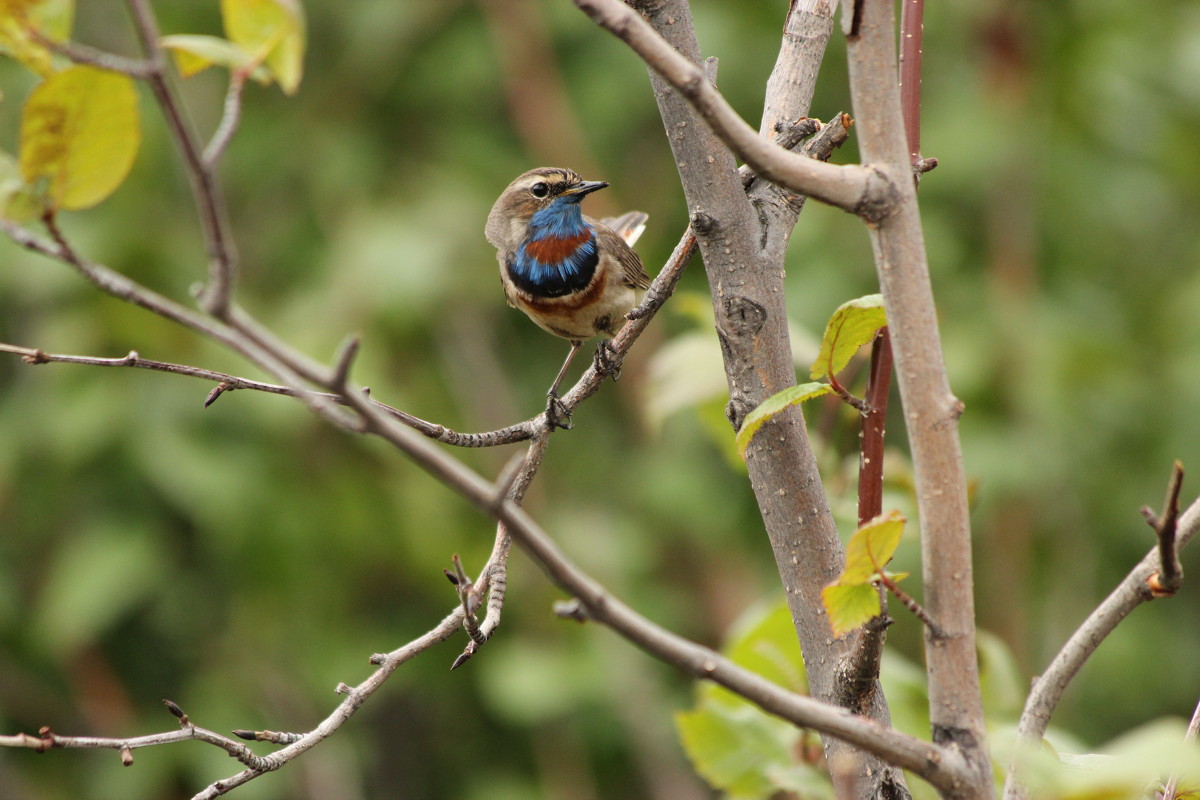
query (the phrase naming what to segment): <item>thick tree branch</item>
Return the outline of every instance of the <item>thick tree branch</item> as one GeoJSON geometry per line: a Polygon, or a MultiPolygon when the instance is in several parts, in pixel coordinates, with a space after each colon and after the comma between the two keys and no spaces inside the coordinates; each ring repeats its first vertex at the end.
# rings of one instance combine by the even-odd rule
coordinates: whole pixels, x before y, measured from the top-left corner
{"type": "Polygon", "coordinates": [[[733,109],[707,78],[699,65],[681,54],[632,9],[620,0],[574,0],[575,4],[597,23],[624,41],[659,75],[686,99],[723,142],[758,174],[795,192],[807,195],[855,214],[877,215],[892,204],[892,191],[887,180],[869,166],[837,166],[813,161],[778,147],[771,141],[755,132],[733,109]]]}
{"type": "Polygon", "coordinates": [[[894,175],[900,201],[892,213],[870,228],[877,270],[884,297],[917,486],[926,608],[947,634],[939,638],[926,630],[926,656],[934,741],[958,746],[977,769],[974,778],[959,788],[954,797],[990,797],[992,781],[976,661],[971,547],[965,476],[956,425],[963,406],[951,393],[943,359],[897,85],[894,8],[890,0],[856,0],[848,44],[851,86],[863,158],[894,175]]]}
{"type": "MultiPolygon", "coordinates": [[[[651,80],[679,172],[709,281],[730,394],[727,414],[736,429],[744,415],[773,393],[795,383],[783,283],[787,243],[803,199],[764,180],[745,188],[736,178],[734,156],[693,111],[687,98],[656,72],[651,61],[651,80]]],[[[747,451],[747,465],[808,670],[810,694],[824,701],[837,701],[837,667],[853,646],[853,637],[831,640],[827,619],[821,613],[820,591],[843,569],[843,551],[799,409],[791,409],[774,418],[747,451]]],[[[815,72],[832,22],[809,20],[806,30],[818,39],[790,52],[813,61],[806,66],[778,62],[772,79],[771,104],[761,126],[776,133],[782,144],[798,118],[807,115],[813,80],[797,76],[815,72]]],[[[698,65],[700,56],[686,1],[662,0],[647,5],[648,21],[657,33],[644,31],[645,23],[635,15],[629,29],[643,30],[641,41],[667,60],[698,65]]],[[[906,796],[902,774],[885,762],[832,736],[825,736],[826,757],[852,772],[857,796],[906,796]]],[[[882,692],[871,693],[865,714],[885,725],[889,717],[882,692]]],[[[785,48],[796,32],[795,4],[785,34],[785,48]]],[[[849,121],[840,117],[822,132],[832,136],[849,121]]],[[[603,12],[626,18],[628,10],[605,3],[603,12]]],[[[699,85],[714,94],[711,75],[699,85]]],[[[768,142],[749,131],[754,142],[768,142]]],[[[829,14],[829,5],[812,8],[829,14]]]]}

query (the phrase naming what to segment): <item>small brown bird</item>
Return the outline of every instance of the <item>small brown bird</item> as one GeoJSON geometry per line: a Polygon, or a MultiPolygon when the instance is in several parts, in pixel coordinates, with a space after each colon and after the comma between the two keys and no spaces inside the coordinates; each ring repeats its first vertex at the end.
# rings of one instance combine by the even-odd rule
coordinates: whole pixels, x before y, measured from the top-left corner
{"type": "Polygon", "coordinates": [[[497,250],[502,282],[508,304],[521,310],[542,329],[570,341],[571,349],[548,393],[547,417],[551,425],[570,428],[570,417],[558,400],[558,388],[571,362],[584,340],[602,336],[595,358],[598,368],[614,371],[609,361],[609,341],[625,323],[625,316],[637,303],[639,293],[651,285],[640,258],[630,247],[643,230],[647,215],[634,211],[617,218],[598,221],[583,215],[579,204],[587,194],[609,186],[606,182],[586,181],[571,169],[537,168],[518,177],[504,191],[491,209],[484,234],[497,250]]]}

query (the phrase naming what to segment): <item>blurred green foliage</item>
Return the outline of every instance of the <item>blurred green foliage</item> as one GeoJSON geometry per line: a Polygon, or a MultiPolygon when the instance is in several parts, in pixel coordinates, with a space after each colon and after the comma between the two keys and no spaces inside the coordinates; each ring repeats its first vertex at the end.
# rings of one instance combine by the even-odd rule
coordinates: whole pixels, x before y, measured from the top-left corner
{"type": "MultiPolygon", "coordinates": [[[[1172,458],[1200,466],[1200,236],[1200,10],[1188,2],[975,3],[933,7],[926,25],[923,151],[942,163],[922,181],[921,200],[952,385],[966,404],[962,437],[974,489],[979,618],[1014,650],[1021,675],[1036,674],[1063,639],[1152,542],[1137,507],[1160,502],[1172,458]]],[[[388,448],[329,430],[288,399],[237,392],[202,410],[206,386],[170,375],[58,365],[32,368],[0,358],[0,729],[131,736],[174,726],[158,700],[169,696],[206,728],[307,729],[330,709],[336,682],[362,679],[370,653],[394,647],[432,626],[455,601],[439,570],[458,551],[469,569],[487,557],[491,525],[388,448]]],[[[504,305],[482,225],[493,198],[514,175],[535,165],[565,165],[614,185],[588,202],[597,215],[637,205],[652,216],[639,250],[653,273],[683,230],[687,215],[642,66],[564,0],[365,0],[352,4],[310,0],[305,78],[295,98],[251,84],[241,128],[222,170],[242,259],[242,304],[317,358],[328,358],[348,330],[364,335],[355,379],[384,401],[461,430],[487,430],[533,414],[565,348],[504,305]]],[[[296,765],[238,791],[242,798],[680,798],[704,796],[672,732],[672,712],[691,706],[689,684],[602,630],[565,624],[548,613],[556,592],[517,554],[500,634],[463,670],[447,672],[463,637],[406,665],[344,731],[296,765]]],[[[528,505],[560,542],[624,599],[680,632],[714,645],[743,610],[778,593],[758,515],[706,379],[666,417],[647,414],[654,375],[680,373],[666,353],[713,375],[717,341],[686,301],[654,323],[615,384],[579,411],[576,430],[556,437],[528,505]]],[[[58,352],[155,357],[258,376],[238,359],[145,313],[100,296],[65,268],[0,243],[0,340],[58,352]]],[[[141,92],[144,143],[128,183],[98,208],[64,217],[63,227],[82,252],[178,298],[203,276],[205,259],[185,179],[147,92],[141,92]]],[[[1196,589],[1187,581],[1178,598],[1139,610],[1085,668],[1055,721],[1092,745],[1160,714],[1188,714],[1196,700],[1196,589]]],[[[0,751],[2,795],[13,799],[186,797],[237,766],[216,749],[189,744],[138,752],[129,770],[112,753],[0,751]]],[[[867,238],[854,218],[811,204],[794,233],[788,286],[795,326],[812,336],[841,302],[876,290],[867,238]]],[[[755,121],[787,4],[694,0],[703,52],[721,57],[720,87],[744,116],[755,121]]],[[[845,413],[815,404],[810,413],[830,491],[851,528],[855,431],[845,413]]],[[[74,39],[118,53],[137,52],[121,2],[97,0],[79,5],[74,39]]],[[[8,62],[0,66],[0,148],[15,149],[20,105],[34,78],[8,62]]],[[[220,32],[218,3],[156,3],[164,34],[220,32]]],[[[211,133],[226,89],[211,69],[181,87],[198,128],[211,133]]],[[[824,118],[849,107],[841,46],[834,37],[813,113],[824,118]]],[[[908,508],[898,414],[888,506],[908,508]]],[[[922,699],[911,681],[892,691],[893,714],[920,721],[922,699]]],[[[919,662],[918,625],[904,617],[890,637],[898,651],[919,662]]],[[[485,473],[498,472],[510,451],[458,454],[485,473]]],[[[905,540],[894,565],[920,580],[915,541],[905,540]]],[[[699,267],[684,277],[685,294],[705,291],[699,267]]]]}

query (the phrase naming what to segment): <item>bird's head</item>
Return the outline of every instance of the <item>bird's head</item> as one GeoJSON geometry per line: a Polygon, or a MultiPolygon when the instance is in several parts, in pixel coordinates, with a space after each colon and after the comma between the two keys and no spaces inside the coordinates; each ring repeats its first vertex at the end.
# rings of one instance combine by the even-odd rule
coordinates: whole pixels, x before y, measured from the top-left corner
{"type": "Polygon", "coordinates": [[[578,204],[587,194],[608,187],[608,183],[600,181],[587,181],[573,171],[565,168],[538,168],[529,171],[516,178],[499,197],[489,215],[485,232],[489,242],[501,250],[512,250],[524,239],[529,225],[536,215],[544,217],[546,212],[555,217],[562,215],[580,220],[578,204]]]}

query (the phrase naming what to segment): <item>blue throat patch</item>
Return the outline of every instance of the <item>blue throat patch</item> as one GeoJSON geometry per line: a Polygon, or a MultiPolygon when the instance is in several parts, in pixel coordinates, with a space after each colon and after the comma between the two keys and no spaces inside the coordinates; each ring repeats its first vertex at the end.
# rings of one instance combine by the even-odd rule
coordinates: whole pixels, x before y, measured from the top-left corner
{"type": "Polygon", "coordinates": [[[592,280],[598,261],[597,241],[593,229],[583,221],[577,197],[565,196],[535,213],[530,220],[526,239],[507,260],[507,274],[519,288],[533,295],[543,297],[559,297],[583,289],[592,280]]]}

